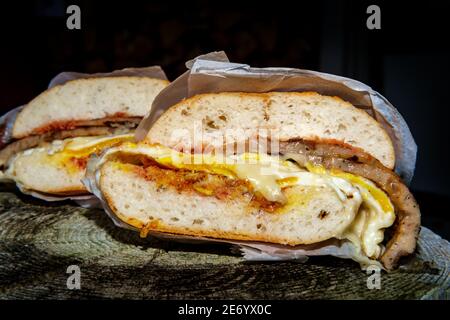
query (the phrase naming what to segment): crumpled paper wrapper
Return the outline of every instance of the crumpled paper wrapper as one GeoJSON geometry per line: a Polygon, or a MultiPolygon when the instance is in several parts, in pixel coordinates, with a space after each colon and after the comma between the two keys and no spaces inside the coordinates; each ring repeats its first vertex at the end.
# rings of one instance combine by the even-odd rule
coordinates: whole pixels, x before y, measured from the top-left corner
{"type": "MultiPolygon", "coordinates": [[[[48,85],[48,89],[61,85],[72,80],[87,78],[110,77],[135,76],[136,77],[147,77],[165,80],[169,80],[160,66],[149,66],[151,67],[135,68],[128,68],[117,70],[107,73],[96,73],[92,74],[73,72],[64,72],[60,73],[53,78],[48,85]]],[[[18,183],[17,186],[21,192],[43,200],[51,202],[55,201],[72,200],[76,202],[82,207],[97,208],[101,208],[101,204],[95,196],[91,195],[69,196],[60,196],[44,194],[39,192],[28,190],[18,183]]],[[[0,118],[0,149],[12,141],[12,129],[17,115],[24,106],[20,106],[11,110],[0,118]]],[[[0,182],[9,180],[4,177],[3,172],[0,172],[0,182]]]]}
{"type": "Polygon", "coordinates": [[[417,150],[417,146],[405,121],[399,112],[380,94],[361,82],[351,79],[334,75],[307,70],[288,68],[253,68],[245,64],[229,63],[225,52],[215,52],[194,58],[185,65],[190,69],[174,81],[159,94],[154,101],[149,115],[145,117],[136,131],[136,140],[142,140],[147,134],[153,124],[163,112],[181,100],[201,93],[230,92],[234,91],[243,92],[298,91],[315,91],[323,95],[338,96],[370,114],[383,126],[393,142],[396,155],[396,163],[395,170],[406,184],[410,183],[414,173],[417,150]]]}

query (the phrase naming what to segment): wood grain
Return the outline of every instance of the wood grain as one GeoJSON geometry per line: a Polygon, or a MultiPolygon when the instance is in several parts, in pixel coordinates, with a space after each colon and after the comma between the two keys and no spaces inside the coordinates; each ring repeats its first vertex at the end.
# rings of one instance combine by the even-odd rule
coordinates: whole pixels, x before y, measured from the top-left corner
{"type": "Polygon", "coordinates": [[[12,192],[2,191],[0,195],[0,299],[71,299],[102,298],[153,299],[195,299],[218,298],[264,299],[447,299],[450,295],[449,283],[450,244],[424,227],[420,235],[418,253],[396,272],[381,274],[381,289],[368,290],[366,282],[368,276],[355,262],[329,257],[312,258],[306,263],[292,262],[250,263],[244,261],[235,249],[226,245],[213,244],[192,245],[153,239],[141,239],[137,233],[115,227],[109,218],[100,210],[80,208],[70,203],[50,205],[12,192]],[[66,288],[67,266],[77,264],[81,271],[81,290],[70,290],[66,288]]]}

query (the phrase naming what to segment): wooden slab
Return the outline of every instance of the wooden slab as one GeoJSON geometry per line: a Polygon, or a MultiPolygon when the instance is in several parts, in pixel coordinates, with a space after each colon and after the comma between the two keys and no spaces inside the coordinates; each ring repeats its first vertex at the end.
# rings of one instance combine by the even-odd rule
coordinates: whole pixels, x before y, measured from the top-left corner
{"type": "Polygon", "coordinates": [[[49,205],[11,192],[0,192],[0,299],[126,298],[137,299],[185,299],[221,298],[264,299],[417,299],[450,298],[449,284],[450,244],[426,228],[421,231],[417,255],[408,261],[407,265],[394,272],[381,274],[381,289],[367,289],[367,276],[355,262],[329,257],[310,258],[307,263],[293,262],[250,263],[243,260],[235,249],[226,245],[190,245],[154,239],[141,239],[137,233],[115,227],[108,217],[100,210],[79,208],[69,203],[49,205]],[[81,290],[67,290],[67,266],[76,264],[81,269],[81,290]]]}

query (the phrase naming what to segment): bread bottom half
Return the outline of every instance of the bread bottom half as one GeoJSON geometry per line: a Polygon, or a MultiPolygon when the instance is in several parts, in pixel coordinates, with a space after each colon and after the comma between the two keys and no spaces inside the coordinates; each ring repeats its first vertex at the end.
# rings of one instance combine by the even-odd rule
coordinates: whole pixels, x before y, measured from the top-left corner
{"type": "Polygon", "coordinates": [[[175,186],[166,185],[154,177],[142,175],[142,166],[111,161],[107,161],[101,168],[99,174],[99,187],[108,206],[120,220],[141,230],[141,235],[145,235],[148,231],[155,231],[186,235],[239,240],[249,240],[292,245],[315,243],[339,236],[352,222],[358,210],[358,204],[353,198],[342,202],[331,187],[296,186],[284,188],[283,191],[288,200],[287,204],[269,212],[253,204],[251,194],[244,193],[230,199],[220,199],[214,196],[209,196],[190,190],[181,190],[175,186]]]}

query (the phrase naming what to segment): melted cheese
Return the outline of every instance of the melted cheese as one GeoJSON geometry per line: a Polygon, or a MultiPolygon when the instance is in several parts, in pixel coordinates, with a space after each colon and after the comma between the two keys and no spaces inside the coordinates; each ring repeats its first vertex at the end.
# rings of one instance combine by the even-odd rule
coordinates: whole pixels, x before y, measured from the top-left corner
{"type": "MultiPolygon", "coordinates": [[[[137,144],[128,142],[107,151],[103,161],[117,153],[123,153],[146,156],[167,167],[178,169],[184,169],[207,172],[245,180],[249,182],[255,191],[261,193],[267,200],[279,202],[287,206],[295,205],[293,201],[297,203],[296,199],[287,199],[283,192],[283,188],[299,185],[306,186],[327,186],[332,188],[343,202],[349,197],[362,197],[362,204],[355,219],[348,229],[336,238],[349,240],[368,257],[377,258],[381,255],[383,249],[380,245],[384,237],[384,229],[392,225],[395,219],[394,208],[388,196],[372,182],[362,177],[336,170],[327,170],[322,167],[309,165],[304,169],[290,162],[265,154],[251,154],[247,153],[231,156],[200,154],[185,154],[159,145],[137,144]]],[[[204,195],[209,195],[210,190],[197,190],[204,195]]]]}

